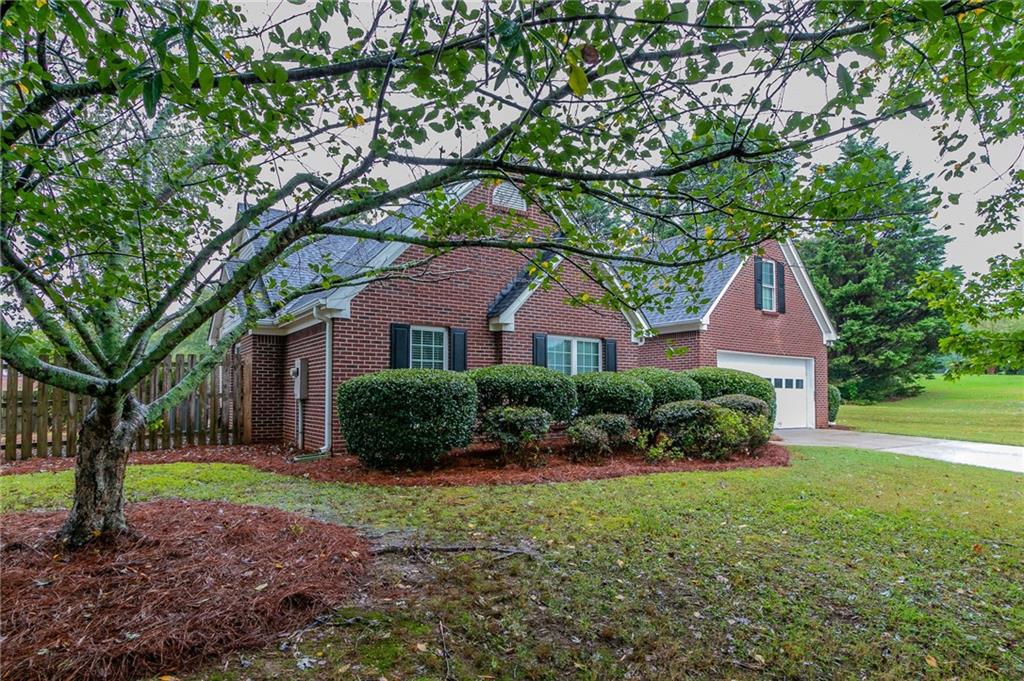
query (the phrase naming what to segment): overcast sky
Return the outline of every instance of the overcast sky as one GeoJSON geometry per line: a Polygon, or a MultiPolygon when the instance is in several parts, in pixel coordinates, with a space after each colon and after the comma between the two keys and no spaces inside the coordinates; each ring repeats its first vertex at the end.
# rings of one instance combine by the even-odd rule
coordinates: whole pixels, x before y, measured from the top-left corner
{"type": "MultiPolygon", "coordinates": [[[[949,233],[955,238],[947,247],[947,263],[961,267],[969,274],[988,269],[986,259],[996,254],[1010,252],[1016,244],[1024,240],[1024,216],[1019,216],[1016,229],[1012,232],[981,237],[975,235],[977,201],[1005,190],[1007,170],[1019,157],[1024,140],[1018,140],[991,147],[991,167],[979,164],[977,172],[951,182],[942,182],[943,161],[939,157],[937,143],[933,141],[932,126],[943,121],[938,118],[922,120],[910,115],[901,120],[886,121],[874,131],[877,138],[910,161],[915,174],[922,176],[932,175],[930,182],[945,193],[961,193],[960,204],[939,209],[932,222],[936,227],[949,226],[949,233]]],[[[241,3],[252,24],[261,24],[271,15],[276,19],[310,10],[312,0],[299,7],[282,1],[247,0],[241,3]]],[[[793,81],[787,97],[795,96],[806,104],[820,99],[824,103],[825,94],[820,81],[802,83],[793,81]]],[[[381,0],[352,0],[355,23],[368,26],[381,0]]],[[[968,122],[959,122],[959,131],[969,136],[968,146],[972,145],[981,155],[980,136],[976,128],[968,122]]],[[[836,158],[838,145],[830,145],[816,153],[815,162],[827,164],[836,158]]],[[[320,168],[308,158],[306,167],[329,176],[338,172],[337,166],[325,158],[320,168]]],[[[235,211],[233,205],[224,209],[235,211]]],[[[407,177],[395,178],[400,181],[407,177]]]]}

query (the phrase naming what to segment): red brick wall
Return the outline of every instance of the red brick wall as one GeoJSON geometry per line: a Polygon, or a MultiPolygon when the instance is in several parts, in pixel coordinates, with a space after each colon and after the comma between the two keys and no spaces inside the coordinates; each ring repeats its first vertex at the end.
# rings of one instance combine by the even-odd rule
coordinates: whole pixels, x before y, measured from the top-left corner
{"type": "Polygon", "coordinates": [[[694,331],[660,335],[646,339],[644,343],[639,349],[639,364],[643,366],[654,366],[680,370],[695,368],[700,366],[700,334],[694,331]]]}
{"type": "MultiPolygon", "coordinates": [[[[818,427],[827,427],[827,349],[823,342],[822,333],[794,277],[789,262],[785,271],[786,313],[765,312],[754,309],[754,259],[748,258],[712,314],[707,331],[671,334],[648,340],[642,351],[642,362],[675,369],[717,365],[717,350],[723,350],[814,358],[815,420],[818,427]],[[664,359],[664,347],[671,342],[689,345],[691,351],[680,358],[664,359]]],[[[786,261],[778,243],[770,242],[764,248],[764,256],[777,261],[786,261]]]]}
{"type": "Polygon", "coordinates": [[[304,449],[318,449],[323,446],[324,422],[325,350],[325,323],[319,323],[290,334],[284,338],[282,361],[277,379],[281,385],[282,398],[280,408],[283,420],[282,438],[285,443],[298,445],[296,434],[296,412],[297,404],[294,398],[293,381],[290,372],[296,359],[303,358],[308,360],[307,387],[307,398],[302,405],[303,423],[303,440],[301,444],[304,449]]]}
{"type": "Polygon", "coordinates": [[[252,420],[252,443],[276,443],[281,441],[283,421],[281,408],[282,396],[279,373],[280,369],[283,345],[281,337],[261,334],[247,334],[236,345],[236,351],[251,362],[251,383],[248,390],[252,420]]]}
{"type": "MultiPolygon", "coordinates": [[[[442,281],[389,280],[371,284],[353,299],[350,318],[334,320],[334,391],[343,381],[358,375],[387,368],[390,362],[389,336],[391,323],[467,329],[467,365],[469,369],[501,363],[530,363],[532,359],[532,333],[538,332],[595,337],[615,337],[618,341],[618,360],[620,369],[636,366],[636,346],[631,343],[629,325],[621,314],[602,309],[575,308],[565,305],[566,292],[599,294],[597,286],[578,273],[565,268],[560,285],[546,291],[537,291],[518,312],[514,332],[494,332],[489,329],[486,311],[491,302],[522,268],[526,261],[515,252],[493,249],[459,249],[435,259],[429,266],[434,274],[448,273],[442,281]]],[[[509,213],[505,209],[491,206],[488,201],[493,186],[480,185],[465,198],[467,202],[488,202],[487,214],[509,213]]],[[[542,227],[552,227],[551,218],[531,207],[525,216],[542,227]]],[[[420,247],[409,247],[397,262],[405,262],[422,257],[424,253],[420,247]]],[[[334,450],[343,451],[343,442],[335,414],[333,426],[334,450]]]]}

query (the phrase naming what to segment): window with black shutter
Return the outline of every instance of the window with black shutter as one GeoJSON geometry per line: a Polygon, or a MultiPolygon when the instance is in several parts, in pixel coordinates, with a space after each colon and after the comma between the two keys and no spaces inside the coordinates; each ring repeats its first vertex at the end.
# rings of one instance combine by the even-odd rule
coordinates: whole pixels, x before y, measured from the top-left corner
{"type": "Polygon", "coordinates": [[[546,334],[536,333],[533,336],[533,345],[532,352],[533,364],[537,366],[547,366],[547,338],[546,334]]]}
{"type": "Polygon", "coordinates": [[[604,339],[603,343],[604,347],[604,371],[615,372],[617,371],[617,341],[614,339],[604,339]]]}
{"type": "Polygon", "coordinates": [[[410,368],[410,325],[404,324],[392,323],[390,329],[390,368],[410,368]]]}
{"type": "Polygon", "coordinates": [[[451,355],[449,363],[449,368],[454,371],[465,371],[467,368],[467,333],[465,329],[454,328],[450,330],[450,341],[451,355]]]}

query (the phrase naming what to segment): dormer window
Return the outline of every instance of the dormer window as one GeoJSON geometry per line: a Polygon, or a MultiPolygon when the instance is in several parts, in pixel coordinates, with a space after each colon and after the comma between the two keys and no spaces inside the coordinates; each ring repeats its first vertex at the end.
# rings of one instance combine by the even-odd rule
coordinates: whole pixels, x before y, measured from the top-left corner
{"type": "Polygon", "coordinates": [[[492,205],[509,209],[523,211],[527,211],[527,203],[518,189],[512,183],[505,181],[497,185],[493,192],[491,200],[492,205]]]}

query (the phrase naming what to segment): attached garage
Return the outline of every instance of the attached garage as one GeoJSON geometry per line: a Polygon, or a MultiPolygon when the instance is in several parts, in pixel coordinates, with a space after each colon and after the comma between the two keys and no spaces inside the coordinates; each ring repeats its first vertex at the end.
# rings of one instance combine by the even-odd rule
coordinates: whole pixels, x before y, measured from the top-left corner
{"type": "Polygon", "coordinates": [[[777,403],[776,428],[813,428],[815,423],[814,404],[814,358],[797,357],[724,351],[717,351],[717,366],[725,368],[730,368],[749,372],[770,380],[775,388],[777,403]]]}

